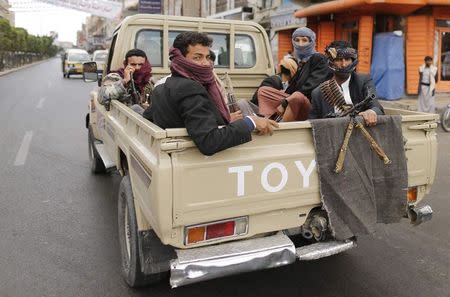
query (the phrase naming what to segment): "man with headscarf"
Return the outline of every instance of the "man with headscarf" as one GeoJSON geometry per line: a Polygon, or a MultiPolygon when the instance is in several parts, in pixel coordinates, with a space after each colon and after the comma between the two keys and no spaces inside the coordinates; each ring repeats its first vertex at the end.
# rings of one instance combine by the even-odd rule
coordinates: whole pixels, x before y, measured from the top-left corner
{"type": "Polygon", "coordinates": [[[146,102],[152,91],[152,84],[150,81],[152,68],[144,51],[137,49],[131,49],[126,53],[122,68],[112,72],[103,79],[103,84],[99,92],[99,99],[101,103],[106,103],[112,100],[118,100],[130,105],[133,110],[142,114],[144,110],[140,105],[146,102]]]}
{"type": "Polygon", "coordinates": [[[310,99],[312,90],[324,81],[331,77],[326,58],[315,51],[315,45],[316,35],[312,30],[306,27],[296,29],[292,36],[292,42],[294,49],[294,55],[297,61],[297,69],[295,73],[288,82],[288,86],[282,91],[277,90],[271,87],[263,86],[258,89],[258,98],[259,110],[261,114],[286,122],[291,121],[301,121],[307,119],[310,108],[310,99]]]}
{"type": "Polygon", "coordinates": [[[299,66],[297,72],[291,80],[289,87],[286,89],[286,93],[291,94],[296,91],[300,92],[309,99],[311,99],[311,92],[321,83],[331,77],[331,74],[328,67],[326,57],[315,50],[316,42],[316,35],[312,30],[306,27],[302,27],[295,30],[292,35],[292,42],[294,49],[294,55],[297,60],[299,66]]]}
{"type": "Polygon", "coordinates": [[[178,128],[185,127],[189,135],[202,153],[206,155],[212,155],[222,150],[250,141],[252,131],[257,130],[260,135],[271,134],[274,128],[278,126],[276,122],[255,116],[248,116],[230,123],[231,118],[223,97],[213,73],[213,65],[210,61],[210,48],[213,40],[205,33],[193,32],[183,32],[176,37],[169,53],[171,61],[170,69],[172,74],[164,83],[156,87],[152,96],[152,106],[145,111],[143,116],[162,128],[178,128]]]}
{"type": "Polygon", "coordinates": [[[253,96],[251,103],[257,105],[258,113],[268,118],[286,122],[291,121],[299,121],[306,120],[309,111],[310,105],[309,99],[299,92],[295,92],[292,94],[286,93],[286,89],[288,88],[292,78],[297,73],[297,62],[291,58],[284,58],[279,64],[277,68],[277,74],[264,79],[253,96]]]}
{"type": "MultiPolygon", "coordinates": [[[[271,87],[277,90],[285,91],[289,85],[289,83],[292,78],[296,73],[298,68],[296,61],[292,58],[283,58],[278,65],[277,68],[276,74],[268,77],[263,80],[258,88],[265,86],[266,87],[271,87]]],[[[258,89],[252,97],[251,102],[256,105],[259,105],[258,98],[258,89]]]]}
{"type": "MultiPolygon", "coordinates": [[[[328,64],[334,76],[313,90],[312,95],[312,106],[309,115],[309,119],[316,119],[323,118],[330,114],[338,112],[337,107],[330,104],[329,102],[343,102],[344,99],[346,105],[354,105],[364,100],[368,94],[376,94],[375,86],[369,75],[356,73],[355,71],[358,61],[357,52],[348,41],[333,41],[325,50],[328,60],[328,64]]],[[[384,110],[376,98],[366,105],[363,111],[358,114],[363,117],[366,126],[374,126],[377,122],[377,115],[384,115],[384,110]]]]}

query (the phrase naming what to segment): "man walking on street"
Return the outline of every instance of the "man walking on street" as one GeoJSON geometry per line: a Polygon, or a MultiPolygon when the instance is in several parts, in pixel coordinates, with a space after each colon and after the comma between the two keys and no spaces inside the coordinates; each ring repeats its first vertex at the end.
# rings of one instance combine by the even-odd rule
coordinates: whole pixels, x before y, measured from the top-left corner
{"type": "Polygon", "coordinates": [[[431,56],[426,56],[424,60],[425,63],[419,67],[419,74],[420,74],[418,90],[419,95],[418,100],[418,111],[431,113],[435,113],[435,88],[437,77],[437,67],[433,65],[433,60],[431,56]]]}

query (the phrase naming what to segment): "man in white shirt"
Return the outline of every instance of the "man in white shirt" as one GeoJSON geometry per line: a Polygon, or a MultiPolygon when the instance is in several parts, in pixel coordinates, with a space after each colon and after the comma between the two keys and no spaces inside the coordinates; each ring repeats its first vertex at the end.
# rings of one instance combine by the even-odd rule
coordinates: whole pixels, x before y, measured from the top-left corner
{"type": "MultiPolygon", "coordinates": [[[[314,119],[325,118],[328,114],[339,113],[340,109],[338,102],[344,102],[348,105],[354,105],[364,100],[369,93],[376,94],[375,86],[369,75],[355,73],[355,69],[358,62],[357,56],[357,52],[348,41],[334,41],[324,50],[328,59],[329,67],[333,73],[333,78],[323,83],[313,90],[311,97],[312,105],[308,119],[314,119]]],[[[373,99],[368,103],[364,109],[359,115],[363,117],[364,121],[367,126],[374,126],[377,122],[377,115],[383,115],[384,111],[377,99],[373,99]]]]}

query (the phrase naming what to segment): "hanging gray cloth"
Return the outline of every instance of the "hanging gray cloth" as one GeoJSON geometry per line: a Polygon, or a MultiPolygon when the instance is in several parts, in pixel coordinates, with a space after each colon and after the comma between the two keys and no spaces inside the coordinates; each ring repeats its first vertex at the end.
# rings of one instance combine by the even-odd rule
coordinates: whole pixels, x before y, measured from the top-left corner
{"type": "MultiPolygon", "coordinates": [[[[383,149],[393,163],[385,165],[371,149],[369,144],[362,134],[360,130],[355,127],[349,142],[349,146],[344,163],[344,170],[340,173],[335,173],[334,171],[340,148],[343,141],[349,118],[340,118],[311,120],[313,136],[316,154],[316,159],[319,176],[321,197],[324,208],[328,214],[333,235],[338,239],[343,240],[353,236],[374,233],[375,223],[390,223],[399,222],[405,212],[407,204],[407,166],[402,133],[400,116],[378,116],[377,125],[367,129],[372,136],[383,149]]],[[[363,121],[358,116],[356,120],[363,121]]]]}

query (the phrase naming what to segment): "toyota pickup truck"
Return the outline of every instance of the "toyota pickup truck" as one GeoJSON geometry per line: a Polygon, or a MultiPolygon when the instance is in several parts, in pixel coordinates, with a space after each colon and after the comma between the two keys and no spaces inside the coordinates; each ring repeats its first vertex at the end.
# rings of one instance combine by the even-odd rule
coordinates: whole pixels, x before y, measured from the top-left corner
{"type": "MultiPolygon", "coordinates": [[[[123,276],[131,287],[148,285],[170,277],[171,286],[176,287],[196,282],[238,273],[281,266],[300,261],[314,260],[342,252],[356,246],[355,237],[340,241],[329,237],[322,237],[319,230],[312,225],[311,217],[322,213],[318,174],[310,121],[281,123],[271,137],[254,135],[252,141],[209,156],[200,153],[184,128],[162,129],[115,99],[107,108],[97,102],[97,89],[90,93],[89,112],[86,118],[91,166],[93,173],[101,173],[116,169],[122,177],[118,193],[118,238],[120,242],[123,276]]],[[[218,57],[215,68],[219,76],[228,73],[233,81],[236,98],[249,99],[261,81],[275,72],[268,38],[261,25],[251,22],[151,15],[136,15],[126,18],[115,30],[106,68],[107,72],[119,68],[127,51],[135,47],[145,50],[153,68],[153,74],[157,79],[170,73],[168,56],[169,48],[178,32],[189,30],[207,32],[213,39],[213,49],[218,57]]],[[[387,115],[401,115],[407,162],[408,191],[404,198],[408,206],[405,212],[415,225],[431,217],[431,207],[417,205],[430,190],[435,177],[437,152],[436,129],[437,115],[386,108],[387,115]]],[[[96,78],[85,72],[85,77],[95,82],[96,78]]]]}

